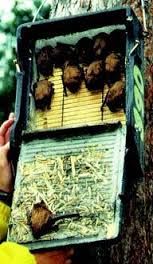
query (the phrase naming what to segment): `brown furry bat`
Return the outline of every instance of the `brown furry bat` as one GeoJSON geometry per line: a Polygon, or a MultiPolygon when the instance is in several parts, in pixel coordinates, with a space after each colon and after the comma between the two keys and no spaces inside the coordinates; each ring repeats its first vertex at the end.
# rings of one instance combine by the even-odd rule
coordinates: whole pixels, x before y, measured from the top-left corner
{"type": "Polygon", "coordinates": [[[75,52],[76,60],[77,60],[79,64],[89,64],[93,59],[93,40],[87,37],[84,37],[82,38],[76,43],[75,48],[75,52]]]}
{"type": "Polygon", "coordinates": [[[50,75],[52,75],[53,69],[52,55],[53,49],[51,46],[45,46],[47,47],[43,47],[36,55],[36,61],[38,72],[44,76],[47,77],[50,75]]]}
{"type": "Polygon", "coordinates": [[[119,109],[124,108],[125,102],[125,82],[121,80],[116,82],[115,82],[109,90],[107,96],[106,100],[106,104],[112,112],[116,112],[119,109]]]}
{"type": "Polygon", "coordinates": [[[45,110],[45,108],[50,109],[51,101],[52,95],[53,97],[54,91],[53,84],[48,82],[48,80],[40,80],[40,81],[36,83],[33,85],[34,91],[33,90],[35,102],[36,108],[37,109],[45,110]]]}
{"type": "Polygon", "coordinates": [[[52,231],[58,230],[58,226],[54,224],[58,221],[66,218],[79,217],[79,214],[77,213],[68,214],[58,215],[54,215],[47,207],[43,201],[39,202],[41,203],[34,204],[32,210],[30,214],[28,214],[28,221],[31,227],[33,235],[35,238],[39,238],[41,236],[51,232],[52,231]]]}
{"type": "Polygon", "coordinates": [[[117,29],[115,30],[110,33],[110,37],[109,48],[111,52],[118,52],[124,55],[125,54],[126,40],[126,34],[125,30],[117,29]]]}
{"type": "Polygon", "coordinates": [[[102,60],[98,60],[93,62],[88,66],[87,70],[86,68],[85,77],[85,81],[86,85],[89,90],[95,90],[99,89],[103,90],[104,83],[103,72],[103,64],[102,60]]]}
{"type": "Polygon", "coordinates": [[[63,67],[63,65],[64,65],[66,61],[73,59],[74,59],[74,56],[73,47],[70,45],[62,43],[57,43],[56,47],[53,50],[52,55],[52,59],[53,63],[55,66],[56,67],[63,67]]]}
{"type": "Polygon", "coordinates": [[[114,83],[115,81],[120,80],[121,76],[121,75],[123,72],[123,56],[122,58],[121,54],[112,52],[113,53],[111,53],[106,57],[105,62],[105,76],[108,83],[114,83]]]}
{"type": "Polygon", "coordinates": [[[109,35],[106,33],[102,32],[95,36],[93,40],[94,40],[93,48],[94,56],[97,59],[103,59],[107,56],[108,52],[109,40],[109,35]]]}
{"type": "Polygon", "coordinates": [[[63,84],[66,92],[66,88],[72,93],[74,93],[78,91],[81,85],[83,75],[82,70],[78,65],[71,63],[66,63],[63,70],[63,84]]]}

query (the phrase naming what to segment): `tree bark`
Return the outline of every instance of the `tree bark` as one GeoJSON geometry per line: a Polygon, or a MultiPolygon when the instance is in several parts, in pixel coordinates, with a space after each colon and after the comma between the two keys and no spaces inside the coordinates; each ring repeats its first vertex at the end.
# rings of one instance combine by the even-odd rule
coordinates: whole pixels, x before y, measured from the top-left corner
{"type": "Polygon", "coordinates": [[[106,9],[117,6],[121,4],[121,0],[51,0],[51,7],[50,18],[61,17],[65,17],[71,15],[75,15],[90,12],[99,11],[105,9],[106,9]]]}
{"type": "MultiPolygon", "coordinates": [[[[153,197],[153,63],[152,65],[153,57],[153,41],[152,37],[153,19],[153,8],[150,1],[145,1],[147,5],[146,11],[147,19],[147,24],[149,35],[145,40],[145,48],[144,52],[145,56],[145,67],[144,71],[145,91],[145,148],[145,162],[146,166],[145,173],[145,177],[138,180],[135,179],[134,183],[131,187],[132,193],[131,198],[126,202],[125,209],[125,215],[122,227],[121,236],[119,242],[114,245],[103,244],[98,246],[83,246],[78,248],[74,261],[74,263],[79,264],[83,263],[94,264],[109,263],[113,264],[117,263],[122,264],[153,264],[153,215],[152,205],[153,197]]],[[[52,0],[51,5],[50,18],[61,17],[65,17],[70,15],[74,15],[106,9],[117,6],[129,5],[133,8],[139,19],[142,23],[142,11],[140,1],[128,0],[124,1],[118,0],[52,0]]]]}

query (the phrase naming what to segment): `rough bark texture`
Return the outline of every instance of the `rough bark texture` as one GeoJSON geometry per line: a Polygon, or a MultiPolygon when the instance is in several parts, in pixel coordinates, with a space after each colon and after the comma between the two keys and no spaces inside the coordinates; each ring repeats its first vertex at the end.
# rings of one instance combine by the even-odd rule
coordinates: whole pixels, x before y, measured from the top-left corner
{"type": "MultiPolygon", "coordinates": [[[[153,57],[153,34],[152,30],[153,26],[153,10],[152,1],[150,0],[149,1],[145,1],[146,5],[147,25],[149,33],[148,38],[145,38],[145,72],[144,76],[145,80],[145,141],[145,163],[146,161],[145,177],[138,180],[136,178],[133,184],[130,188],[132,194],[126,203],[124,220],[122,226],[121,236],[119,242],[113,245],[86,246],[78,248],[74,263],[78,264],[85,263],[99,264],[103,263],[136,264],[153,264],[153,211],[152,207],[153,195],[153,63],[152,65],[153,57]]],[[[53,0],[51,7],[52,7],[50,16],[51,18],[60,17],[101,10],[116,6],[130,5],[134,10],[141,22],[142,19],[141,1],[127,0],[126,1],[116,0],[53,0]]]]}

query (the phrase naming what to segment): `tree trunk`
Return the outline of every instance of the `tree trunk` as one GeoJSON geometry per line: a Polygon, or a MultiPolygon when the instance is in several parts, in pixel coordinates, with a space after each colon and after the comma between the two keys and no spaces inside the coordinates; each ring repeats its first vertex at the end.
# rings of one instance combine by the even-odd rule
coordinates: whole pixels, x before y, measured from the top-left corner
{"type": "MultiPolygon", "coordinates": [[[[132,194],[130,199],[126,202],[125,209],[125,215],[122,227],[121,236],[119,242],[112,246],[105,244],[97,246],[85,246],[79,247],[76,251],[76,255],[74,261],[77,264],[85,263],[92,264],[110,263],[129,264],[153,264],[153,215],[152,209],[153,193],[153,172],[151,172],[153,168],[153,64],[151,65],[153,57],[153,40],[151,37],[153,25],[153,7],[151,7],[151,0],[149,1],[145,1],[147,5],[146,11],[147,19],[147,26],[150,34],[145,40],[145,69],[144,73],[145,83],[145,129],[146,127],[145,139],[146,144],[145,151],[145,160],[146,164],[145,177],[135,181],[132,187],[132,194]]],[[[112,0],[52,0],[50,16],[51,18],[60,17],[65,17],[71,15],[75,15],[94,11],[98,11],[116,6],[130,5],[134,10],[141,22],[142,20],[142,11],[140,1],[128,0],[130,1],[112,0]]]]}
{"type": "Polygon", "coordinates": [[[51,11],[50,16],[51,18],[60,17],[65,17],[71,15],[83,14],[84,13],[98,11],[116,6],[121,4],[121,0],[52,0],[51,3],[51,11]]]}

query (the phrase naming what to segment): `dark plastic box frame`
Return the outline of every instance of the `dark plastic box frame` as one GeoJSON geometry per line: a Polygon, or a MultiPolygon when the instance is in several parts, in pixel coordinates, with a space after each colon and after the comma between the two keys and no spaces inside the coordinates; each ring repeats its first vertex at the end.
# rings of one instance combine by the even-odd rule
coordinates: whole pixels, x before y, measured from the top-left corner
{"type": "MultiPolygon", "coordinates": [[[[143,33],[141,25],[131,8],[126,7],[124,8],[117,8],[105,11],[82,15],[51,20],[46,20],[33,23],[27,23],[20,26],[17,31],[17,45],[18,63],[20,68],[20,72],[17,72],[17,87],[15,111],[16,120],[11,132],[11,146],[12,156],[15,164],[17,164],[18,157],[20,150],[20,145],[25,134],[29,111],[29,95],[32,77],[32,55],[34,51],[36,39],[45,39],[68,34],[111,25],[125,25],[126,31],[126,52],[125,59],[126,93],[126,108],[127,142],[127,148],[134,150],[134,155],[137,155],[137,165],[141,167],[141,171],[143,171],[144,163],[144,142],[143,138],[144,110],[144,105],[143,90],[144,90],[142,73],[143,71],[143,33]],[[139,91],[135,93],[134,89],[139,91]]],[[[42,132],[30,132],[29,137],[39,137],[42,132]]],[[[43,138],[45,133],[47,138],[48,131],[43,131],[43,138]]]]}

